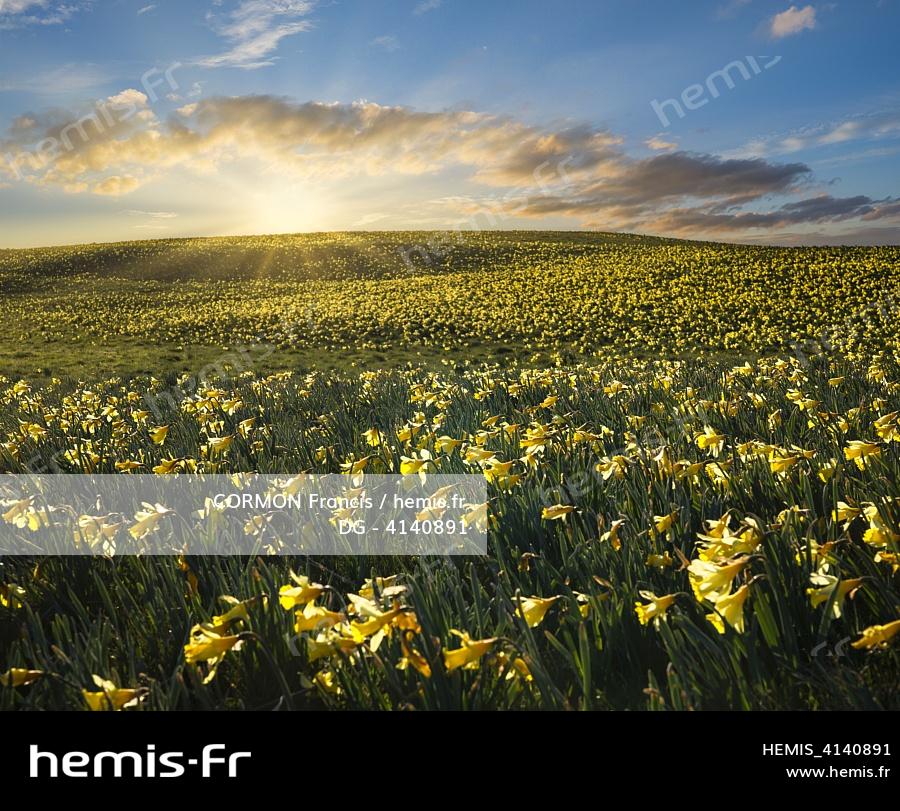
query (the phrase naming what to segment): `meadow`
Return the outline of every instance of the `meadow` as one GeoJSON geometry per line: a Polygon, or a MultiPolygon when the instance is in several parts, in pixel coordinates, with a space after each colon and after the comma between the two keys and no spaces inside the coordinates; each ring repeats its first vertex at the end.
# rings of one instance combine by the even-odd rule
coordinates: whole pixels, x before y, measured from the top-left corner
{"type": "MultiPolygon", "coordinates": [[[[0,709],[801,709],[897,709],[900,624],[900,336],[895,302],[900,291],[900,248],[754,248],[593,233],[392,233],[184,240],[0,252],[0,472],[158,474],[193,472],[471,473],[487,478],[489,555],[470,558],[5,558],[0,565],[0,709]]],[[[1,517],[11,531],[30,532],[46,521],[73,520],[82,537],[109,542],[141,517],[49,516],[38,504],[6,503],[1,517]]]]}

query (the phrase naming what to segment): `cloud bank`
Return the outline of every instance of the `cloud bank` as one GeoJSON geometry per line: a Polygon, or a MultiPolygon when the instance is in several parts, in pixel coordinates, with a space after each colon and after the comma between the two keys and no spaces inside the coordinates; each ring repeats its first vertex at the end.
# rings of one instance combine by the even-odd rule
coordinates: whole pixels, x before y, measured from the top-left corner
{"type": "Polygon", "coordinates": [[[511,118],[465,110],[428,112],[361,101],[349,104],[296,101],[267,95],[209,98],[183,107],[167,120],[159,120],[140,91],[126,90],[81,115],[56,111],[20,115],[0,143],[0,179],[62,188],[71,193],[122,196],[174,170],[203,174],[226,170],[237,161],[254,160],[262,172],[278,177],[326,182],[355,177],[443,176],[446,172],[463,178],[469,193],[445,198],[447,215],[487,211],[507,217],[539,219],[565,217],[584,227],[701,237],[740,238],[787,228],[839,223],[871,228],[873,223],[892,227],[900,221],[900,199],[861,196],[837,197],[817,192],[810,167],[800,162],[774,162],[761,157],[727,157],[678,150],[676,144],[665,144],[666,151],[640,158],[627,154],[620,136],[586,124],[544,129],[511,118]]]}

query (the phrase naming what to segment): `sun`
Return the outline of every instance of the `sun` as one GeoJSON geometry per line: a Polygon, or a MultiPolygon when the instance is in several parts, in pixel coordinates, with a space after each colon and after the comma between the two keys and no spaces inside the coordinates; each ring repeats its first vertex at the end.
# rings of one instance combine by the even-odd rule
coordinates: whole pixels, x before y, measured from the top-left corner
{"type": "Polygon", "coordinates": [[[293,233],[328,230],[334,213],[332,204],[310,186],[302,182],[290,182],[278,181],[270,184],[263,188],[256,187],[249,195],[247,202],[248,220],[246,225],[247,233],[269,234],[280,233],[293,233]]]}

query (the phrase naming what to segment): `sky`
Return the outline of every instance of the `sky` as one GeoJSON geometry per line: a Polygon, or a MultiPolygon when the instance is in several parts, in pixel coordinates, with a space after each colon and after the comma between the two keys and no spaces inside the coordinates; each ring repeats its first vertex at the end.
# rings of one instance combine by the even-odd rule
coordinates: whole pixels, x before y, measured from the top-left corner
{"type": "Polygon", "coordinates": [[[399,229],[587,229],[766,244],[900,244],[900,0],[849,0],[789,3],[782,0],[245,0],[0,0],[0,248],[190,236],[399,229]]]}

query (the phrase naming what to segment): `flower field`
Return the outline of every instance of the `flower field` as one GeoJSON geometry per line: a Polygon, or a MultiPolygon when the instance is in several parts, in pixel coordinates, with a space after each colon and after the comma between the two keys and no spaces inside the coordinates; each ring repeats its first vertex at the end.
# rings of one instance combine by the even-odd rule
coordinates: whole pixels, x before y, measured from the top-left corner
{"type": "MultiPolygon", "coordinates": [[[[489,500],[476,511],[489,528],[489,555],[469,558],[133,557],[0,559],[0,709],[108,710],[369,708],[384,709],[897,709],[900,626],[900,338],[894,301],[900,290],[898,248],[784,249],[692,243],[602,234],[481,234],[440,236],[406,233],[222,239],[0,252],[3,378],[0,382],[0,472],[159,474],[194,472],[470,473],[487,479],[489,500]],[[110,375],[101,358],[105,345],[117,346],[127,367],[110,375]],[[210,359],[203,374],[184,358],[210,359]]],[[[80,537],[110,545],[141,522],[166,523],[160,516],[74,515],[80,537]]],[[[58,518],[38,503],[0,505],[1,521],[26,533],[58,518]]]]}

